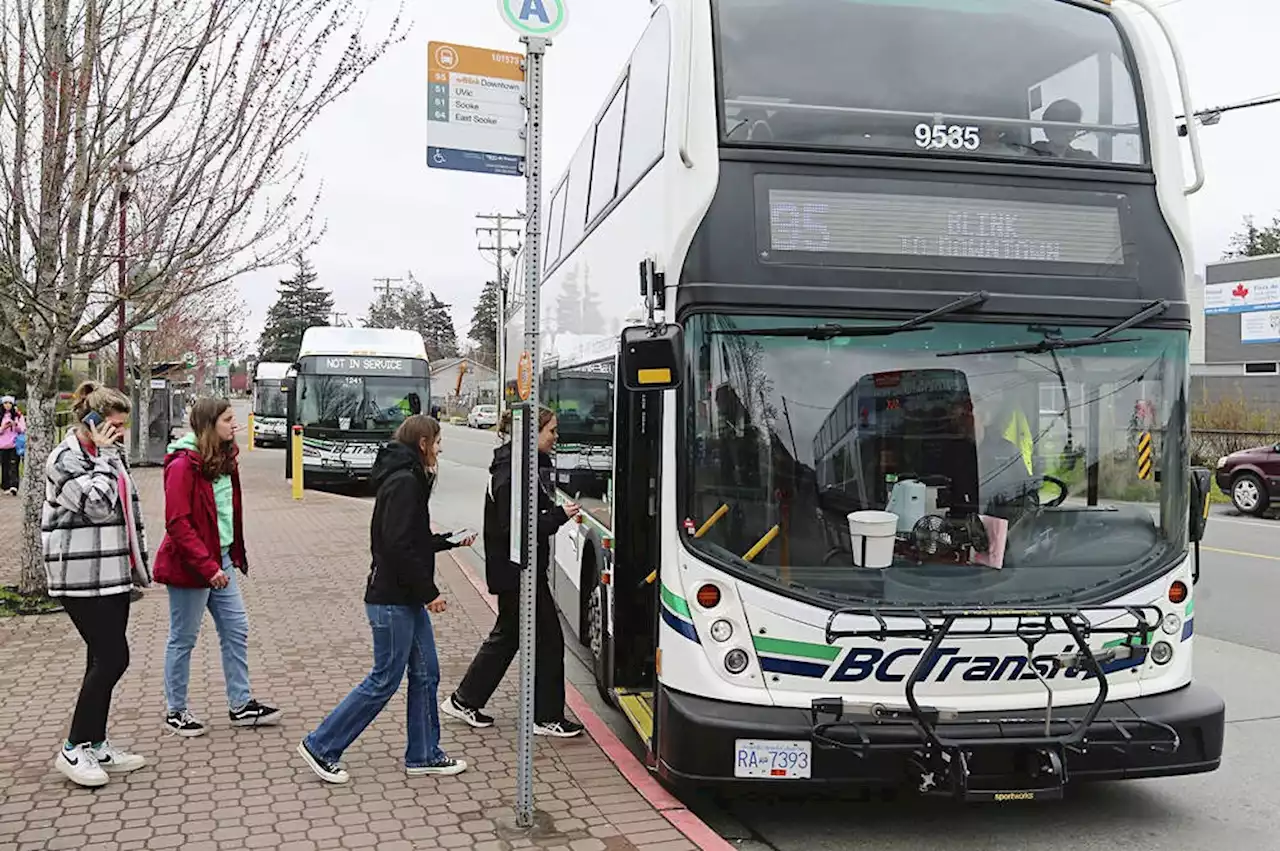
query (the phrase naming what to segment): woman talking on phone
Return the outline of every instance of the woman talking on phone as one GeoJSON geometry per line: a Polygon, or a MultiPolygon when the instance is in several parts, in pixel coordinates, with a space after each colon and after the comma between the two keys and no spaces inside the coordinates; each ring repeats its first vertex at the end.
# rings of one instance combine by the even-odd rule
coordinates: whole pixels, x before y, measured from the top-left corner
{"type": "Polygon", "coordinates": [[[373,666],[371,672],[299,745],[297,751],[313,771],[326,782],[344,784],[350,777],[338,762],[345,751],[384,708],[408,670],[406,775],[456,775],[466,769],[466,762],[448,757],[441,748],[437,695],[440,673],[430,614],[442,614],[447,606],[435,583],[435,559],[437,552],[473,543],[476,534],[465,531],[453,536],[432,532],[428,505],[441,447],[441,427],[436,419],[421,414],[408,417],[399,427],[390,443],[380,450],[371,475],[377,491],[371,524],[371,566],[363,599],[373,638],[373,666]]]}
{"type": "MultiPolygon", "coordinates": [[[[512,477],[511,416],[506,412],[498,430],[509,439],[495,449],[490,469],[491,477],[484,508],[484,538],[488,591],[498,598],[497,620],[457,689],[442,707],[443,711],[475,728],[492,727],[494,719],[482,711],[502,680],[519,649],[520,605],[520,566],[512,560],[509,550],[512,477]]],[[[559,528],[580,512],[577,503],[555,504],[548,482],[553,470],[551,456],[558,434],[558,421],[552,409],[540,407],[538,419],[538,444],[537,605],[536,611],[535,734],[566,739],[581,734],[583,727],[564,716],[564,641],[557,609],[549,584],[550,540],[559,528]]]]}
{"type": "Polygon", "coordinates": [[[117,749],[108,740],[106,729],[113,689],[130,664],[126,634],[133,588],[151,584],[142,511],[121,445],[131,408],[130,400],[117,390],[86,381],[74,394],[72,410],[77,424],[51,452],[46,463],[46,495],[42,511],[42,536],[48,593],[59,600],[87,646],[87,666],[68,736],[56,759],[56,768],[74,783],[90,788],[108,783],[110,774],[128,772],[144,766],[145,758],[117,749]]]}

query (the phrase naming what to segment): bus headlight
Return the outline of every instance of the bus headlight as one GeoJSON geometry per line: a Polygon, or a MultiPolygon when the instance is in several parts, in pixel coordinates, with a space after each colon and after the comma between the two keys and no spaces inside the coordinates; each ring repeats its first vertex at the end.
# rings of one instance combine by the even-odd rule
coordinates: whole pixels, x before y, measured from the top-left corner
{"type": "Polygon", "coordinates": [[[1171,661],[1173,654],[1173,648],[1169,643],[1162,641],[1158,641],[1152,646],[1150,654],[1152,661],[1159,665],[1164,665],[1171,661]]]}
{"type": "Polygon", "coordinates": [[[728,620],[721,619],[716,621],[711,625],[710,632],[711,637],[716,641],[722,643],[727,641],[732,637],[733,629],[732,625],[728,620]]]}
{"type": "Polygon", "coordinates": [[[735,648],[727,653],[724,659],[724,664],[727,671],[732,674],[739,674],[746,670],[749,663],[749,658],[746,652],[741,649],[735,648]]]}
{"type": "Polygon", "coordinates": [[[1171,613],[1162,618],[1162,630],[1169,635],[1176,635],[1180,630],[1182,626],[1181,620],[1178,615],[1171,613]]]}

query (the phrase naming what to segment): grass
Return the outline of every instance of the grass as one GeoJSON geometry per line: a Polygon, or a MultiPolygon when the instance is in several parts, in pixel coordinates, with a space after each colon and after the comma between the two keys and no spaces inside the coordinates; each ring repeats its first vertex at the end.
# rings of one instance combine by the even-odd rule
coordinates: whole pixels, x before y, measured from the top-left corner
{"type": "Polygon", "coordinates": [[[56,613],[62,611],[61,605],[51,598],[44,595],[32,596],[27,596],[20,593],[17,586],[5,586],[0,588],[0,618],[8,617],[56,613]]]}
{"type": "Polygon", "coordinates": [[[1210,502],[1214,504],[1231,504],[1231,499],[1228,495],[1221,491],[1215,479],[1211,482],[1210,502]]]}

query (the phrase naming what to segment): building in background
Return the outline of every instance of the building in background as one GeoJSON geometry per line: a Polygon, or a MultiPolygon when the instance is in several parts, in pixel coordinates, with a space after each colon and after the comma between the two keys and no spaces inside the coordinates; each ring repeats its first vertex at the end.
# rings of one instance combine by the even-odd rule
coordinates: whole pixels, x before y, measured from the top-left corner
{"type": "Polygon", "coordinates": [[[1203,287],[1192,290],[1193,329],[1191,342],[1192,356],[1192,400],[1198,403],[1212,402],[1225,397],[1242,397],[1256,408],[1280,413],[1280,254],[1208,264],[1206,268],[1203,287]]]}
{"type": "Polygon", "coordinates": [[[432,406],[438,406],[449,415],[464,413],[477,404],[496,404],[498,384],[496,370],[470,357],[442,358],[431,363],[432,406]]]}

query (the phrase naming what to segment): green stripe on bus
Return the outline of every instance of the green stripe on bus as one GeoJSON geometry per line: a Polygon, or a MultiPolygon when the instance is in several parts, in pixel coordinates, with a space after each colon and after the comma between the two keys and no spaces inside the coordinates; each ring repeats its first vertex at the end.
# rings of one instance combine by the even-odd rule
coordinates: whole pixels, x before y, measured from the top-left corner
{"type": "Polygon", "coordinates": [[[662,599],[671,610],[687,619],[692,618],[690,609],[686,601],[669,590],[664,583],[661,587],[662,599]]]}
{"type": "Polygon", "coordinates": [[[841,652],[841,648],[835,646],[759,636],[753,636],[753,642],[757,652],[777,654],[830,661],[837,659],[841,652]]]}

